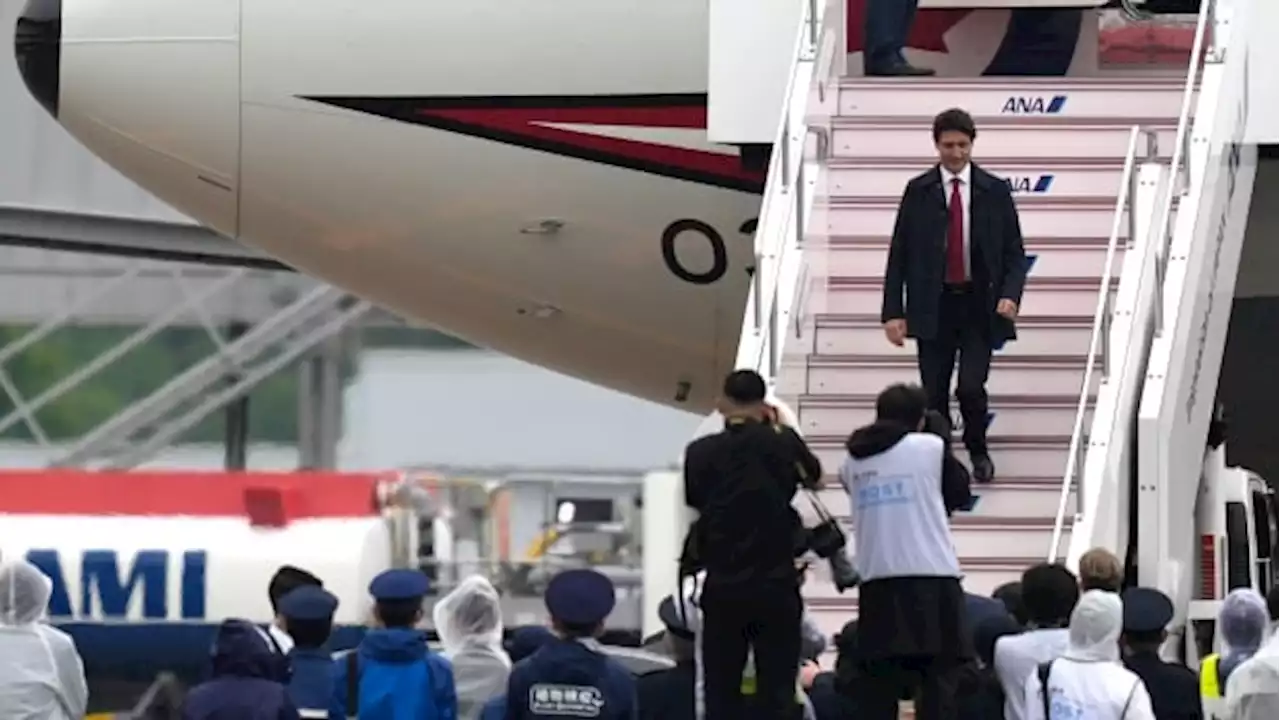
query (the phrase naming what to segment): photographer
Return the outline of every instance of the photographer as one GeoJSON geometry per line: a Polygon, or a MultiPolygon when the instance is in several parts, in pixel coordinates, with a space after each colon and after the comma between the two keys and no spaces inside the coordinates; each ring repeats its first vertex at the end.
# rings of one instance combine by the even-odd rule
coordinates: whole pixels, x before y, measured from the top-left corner
{"type": "Polygon", "coordinates": [[[956,717],[955,695],[960,670],[972,656],[972,640],[966,626],[965,599],[960,582],[961,572],[947,518],[949,502],[944,500],[943,478],[947,455],[946,440],[924,430],[927,396],[918,386],[892,385],[877,396],[875,422],[852,433],[847,443],[849,455],[839,474],[850,496],[856,548],[855,566],[862,579],[859,601],[858,643],[862,664],[858,708],[868,720],[889,720],[898,717],[898,700],[908,691],[916,691],[916,717],[925,720],[956,717]]]}
{"type": "Polygon", "coordinates": [[[756,700],[760,716],[769,720],[800,717],[795,693],[800,652],[802,604],[796,559],[808,537],[791,502],[797,487],[818,488],[822,466],[793,430],[776,422],[776,414],[765,402],[765,381],[754,371],[739,370],[726,377],[719,409],[726,421],[722,432],[693,441],[686,449],[684,472],[686,505],[700,513],[685,543],[682,572],[698,569],[707,573],[699,596],[703,616],[702,657],[707,720],[739,720],[746,716],[740,689],[749,649],[753,653],[756,673],[756,700]]]}

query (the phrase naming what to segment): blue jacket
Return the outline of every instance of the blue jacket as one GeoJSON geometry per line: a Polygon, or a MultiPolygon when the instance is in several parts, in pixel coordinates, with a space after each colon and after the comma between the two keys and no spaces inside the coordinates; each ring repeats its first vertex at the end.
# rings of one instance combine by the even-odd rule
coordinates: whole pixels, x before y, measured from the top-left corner
{"type": "MultiPolygon", "coordinates": [[[[457,699],[452,667],[446,659],[428,650],[426,634],[413,629],[393,628],[370,630],[353,653],[357,667],[358,709],[359,720],[457,720],[457,699]]],[[[333,685],[329,711],[329,720],[344,720],[347,716],[348,669],[352,660],[345,655],[334,661],[333,685]]]]}
{"type": "Polygon", "coordinates": [[[602,720],[639,720],[636,680],[626,668],[592,647],[590,642],[556,639],[540,648],[536,653],[514,666],[509,677],[504,720],[532,720],[536,718],[573,718],[590,717],[602,720]]]}
{"type": "Polygon", "coordinates": [[[327,717],[333,693],[333,685],[334,665],[331,653],[324,649],[304,649],[294,648],[288,655],[292,668],[292,676],[288,686],[288,691],[291,701],[299,710],[300,714],[311,717],[327,717]]]}
{"type": "Polygon", "coordinates": [[[506,712],[506,694],[501,694],[491,699],[484,705],[479,720],[503,720],[506,712]]]}
{"type": "Polygon", "coordinates": [[[290,700],[285,686],[289,673],[287,659],[278,654],[259,628],[243,620],[227,620],[220,626],[213,650],[210,679],[190,691],[183,701],[181,713],[183,720],[298,720],[299,714],[290,700]]]}

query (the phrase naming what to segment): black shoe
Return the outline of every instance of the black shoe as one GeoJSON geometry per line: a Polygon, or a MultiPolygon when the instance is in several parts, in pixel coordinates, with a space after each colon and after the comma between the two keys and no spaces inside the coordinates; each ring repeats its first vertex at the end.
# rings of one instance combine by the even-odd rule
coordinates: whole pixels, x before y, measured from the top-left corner
{"type": "Polygon", "coordinates": [[[918,67],[904,63],[892,67],[873,70],[865,70],[864,75],[870,77],[924,77],[936,75],[935,69],[918,67]]]}
{"type": "Polygon", "coordinates": [[[971,454],[972,473],[974,478],[978,483],[983,484],[989,483],[994,479],[995,473],[994,465],[989,455],[982,453],[971,454]]]}

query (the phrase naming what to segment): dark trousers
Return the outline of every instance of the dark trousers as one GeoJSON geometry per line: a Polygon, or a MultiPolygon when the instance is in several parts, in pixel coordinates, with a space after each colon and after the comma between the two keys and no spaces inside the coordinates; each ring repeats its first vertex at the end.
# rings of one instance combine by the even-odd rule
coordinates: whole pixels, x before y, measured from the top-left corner
{"type": "Polygon", "coordinates": [[[796,720],[802,715],[802,707],[797,702],[796,687],[801,641],[802,602],[798,587],[760,587],[744,588],[707,586],[703,591],[700,603],[703,616],[702,655],[706,720],[796,720]],[[753,651],[756,677],[756,693],[750,714],[746,711],[741,693],[743,674],[749,648],[753,651]]]}
{"type": "Polygon", "coordinates": [[[888,720],[898,717],[898,703],[903,699],[914,697],[919,720],[954,720],[956,713],[955,698],[961,670],[972,655],[972,641],[966,619],[964,592],[958,579],[942,577],[899,577],[867,581],[860,587],[858,637],[860,674],[853,685],[861,718],[868,720],[888,720]]]}
{"type": "Polygon", "coordinates": [[[896,720],[899,716],[899,702],[905,698],[915,698],[915,717],[921,720],[953,720],[958,717],[955,702],[956,688],[960,667],[952,662],[939,663],[929,656],[892,658],[863,662],[862,673],[856,681],[858,700],[859,718],[867,720],[896,720]]]}
{"type": "Polygon", "coordinates": [[[982,297],[967,287],[955,288],[948,286],[941,295],[936,336],[931,339],[917,341],[918,363],[923,387],[928,397],[929,407],[950,419],[949,398],[952,377],[958,363],[956,393],[963,422],[963,441],[970,454],[987,454],[986,430],[988,406],[986,387],[993,350],[990,337],[991,313],[982,297]]]}
{"type": "Polygon", "coordinates": [[[864,73],[871,74],[886,71],[906,63],[903,52],[916,12],[918,0],[866,0],[863,31],[864,35],[864,73]]]}

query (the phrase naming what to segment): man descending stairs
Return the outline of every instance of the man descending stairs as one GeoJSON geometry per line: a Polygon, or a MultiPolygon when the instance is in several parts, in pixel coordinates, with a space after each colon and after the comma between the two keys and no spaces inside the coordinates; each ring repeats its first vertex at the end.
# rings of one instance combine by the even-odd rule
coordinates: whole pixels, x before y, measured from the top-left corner
{"type": "MultiPolygon", "coordinates": [[[[951,106],[967,110],[977,123],[974,162],[1008,183],[1017,205],[1029,270],[1017,318],[1017,339],[995,350],[987,387],[989,448],[997,473],[991,484],[974,485],[974,506],[951,519],[967,592],[986,595],[1047,556],[1085,364],[1131,126],[1140,125],[1159,131],[1161,153],[1170,154],[1182,87],[1181,80],[1027,79],[968,80],[845,80],[840,90],[827,169],[824,227],[810,228],[805,252],[825,254],[809,264],[825,271],[809,301],[818,310],[807,357],[800,367],[784,369],[783,386],[800,390],[797,407],[801,428],[831,477],[822,497],[834,514],[847,520],[850,501],[833,477],[846,456],[845,441],[851,430],[872,421],[875,395],[891,382],[920,382],[914,341],[897,348],[886,340],[880,314],[887,250],[904,184],[938,161],[929,126],[937,113],[951,106]]],[[[820,567],[804,587],[810,610],[826,632],[833,633],[856,614],[856,593],[838,594],[820,567]]],[[[1120,263],[1107,280],[1113,287],[1120,263]]]]}

